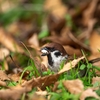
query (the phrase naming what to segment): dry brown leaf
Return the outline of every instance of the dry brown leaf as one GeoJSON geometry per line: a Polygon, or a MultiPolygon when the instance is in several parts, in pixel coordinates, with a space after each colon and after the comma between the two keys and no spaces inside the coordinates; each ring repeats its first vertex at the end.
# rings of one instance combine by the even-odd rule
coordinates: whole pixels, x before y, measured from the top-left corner
{"type": "Polygon", "coordinates": [[[50,33],[52,36],[52,33],[56,31],[57,33],[62,30],[62,29],[65,25],[66,24],[66,20],[64,18],[62,19],[58,19],[51,15],[48,17],[48,27],[51,32],[50,33]]]}
{"type": "Polygon", "coordinates": [[[0,80],[2,81],[6,80],[10,80],[6,73],[2,70],[0,70],[0,80]]]}
{"type": "MultiPolygon", "coordinates": [[[[87,58],[90,60],[97,58],[100,58],[100,53],[98,52],[96,53],[90,54],[92,55],[87,58]]],[[[93,65],[99,68],[100,68],[100,61],[93,63],[93,65]]],[[[100,75],[100,71],[95,69],[96,75],[100,75]]]]}
{"type": "Polygon", "coordinates": [[[88,51],[90,51],[89,47],[84,44],[84,43],[79,40],[71,33],[69,29],[65,28],[61,34],[62,35],[56,35],[47,37],[44,39],[42,40],[50,40],[50,41],[59,43],[63,45],[70,45],[76,48],[84,49],[88,51]]]}
{"type": "Polygon", "coordinates": [[[29,44],[34,46],[38,48],[39,48],[39,42],[38,37],[36,33],[34,33],[32,37],[31,35],[31,38],[28,40],[29,44]]]}
{"type": "Polygon", "coordinates": [[[4,89],[0,90],[0,99],[5,100],[10,100],[8,99],[13,100],[18,100],[21,96],[22,94],[26,92],[26,91],[25,87],[18,86],[14,87],[13,87],[9,89],[6,89],[2,90],[4,89]]]}
{"type": "Polygon", "coordinates": [[[54,85],[52,90],[53,90],[54,93],[56,91],[59,84],[58,80],[54,85]]]}
{"type": "Polygon", "coordinates": [[[93,97],[97,99],[100,99],[98,95],[95,93],[97,92],[95,92],[90,88],[89,88],[83,92],[80,97],[80,100],[84,100],[88,97],[93,97]]]}
{"type": "Polygon", "coordinates": [[[45,56],[43,57],[42,58],[42,62],[41,63],[45,65],[48,70],[47,66],[47,63],[48,61],[46,56],[45,56]]]}
{"type": "Polygon", "coordinates": [[[46,96],[47,95],[47,91],[39,91],[35,92],[37,95],[46,96]]]}
{"type": "Polygon", "coordinates": [[[100,36],[98,32],[97,31],[93,31],[91,35],[89,40],[90,42],[90,48],[92,52],[93,53],[97,53],[98,51],[99,49],[100,51],[100,36]]]}
{"type": "MultiPolygon", "coordinates": [[[[98,52],[96,53],[90,54],[92,55],[88,57],[88,60],[92,60],[98,58],[100,58],[100,53],[98,52]]],[[[98,62],[93,63],[94,66],[100,67],[100,61],[96,61],[98,62]]]]}
{"type": "Polygon", "coordinates": [[[69,55],[74,56],[74,55],[77,56],[82,56],[82,54],[80,50],[81,49],[76,49],[70,46],[66,45],[65,47],[64,45],[64,48],[69,55]]]}
{"type": "Polygon", "coordinates": [[[90,4],[87,9],[83,12],[83,24],[86,26],[88,26],[88,22],[93,18],[94,13],[97,6],[97,4],[99,0],[92,0],[90,3],[90,4]]]}
{"type": "Polygon", "coordinates": [[[18,21],[16,22],[15,20],[12,24],[11,22],[10,25],[8,25],[6,29],[8,33],[14,35],[12,36],[17,37],[18,41],[20,38],[21,41],[25,41],[29,39],[30,37],[31,36],[32,36],[35,31],[36,29],[37,31],[36,25],[33,25],[32,21],[31,20],[29,21],[29,20],[24,22],[20,21],[22,22],[18,21]]]}
{"type": "Polygon", "coordinates": [[[1,11],[4,12],[8,11],[9,10],[15,6],[15,4],[11,1],[10,0],[4,1],[0,0],[1,7],[1,11]]]}
{"type": "Polygon", "coordinates": [[[32,98],[32,100],[48,100],[43,96],[41,96],[34,94],[32,98]]]}
{"type": "Polygon", "coordinates": [[[42,72],[47,70],[47,69],[44,64],[40,62],[40,61],[37,57],[33,58],[32,56],[32,60],[34,61],[36,68],[37,66],[38,71],[42,77],[42,72]]]}
{"type": "Polygon", "coordinates": [[[80,60],[84,59],[84,55],[83,57],[76,59],[75,59],[72,61],[64,65],[64,67],[57,73],[60,74],[69,70],[70,70],[70,69],[75,67],[75,65],[77,65],[79,61],[82,61],[80,60]]]}
{"type": "Polygon", "coordinates": [[[97,77],[93,77],[92,80],[92,84],[95,84],[95,82],[100,82],[100,77],[96,76],[97,77]]]}
{"type": "Polygon", "coordinates": [[[94,90],[95,90],[99,89],[100,85],[100,77],[96,76],[97,77],[93,77],[92,80],[92,85],[94,86],[93,89],[94,90]],[[96,82],[98,84],[99,85],[95,86],[96,82]]]}
{"type": "Polygon", "coordinates": [[[11,23],[11,24],[7,26],[7,30],[9,33],[14,35],[20,33],[19,29],[20,30],[18,23],[19,24],[18,22],[15,22],[11,23]]]}
{"type": "Polygon", "coordinates": [[[18,82],[20,78],[20,75],[18,74],[9,74],[8,77],[12,80],[16,82],[18,82]]]}
{"type": "Polygon", "coordinates": [[[80,47],[86,50],[90,51],[89,47],[84,44],[84,43],[79,40],[69,31],[68,34],[69,38],[75,43],[79,46],[77,47],[80,47]]]}
{"type": "Polygon", "coordinates": [[[75,45],[76,47],[77,44],[73,42],[71,38],[70,39],[68,32],[69,34],[69,29],[70,28],[67,27],[63,28],[63,29],[60,34],[57,33],[52,31],[51,33],[52,35],[48,37],[47,37],[44,39],[42,40],[51,40],[52,42],[56,42],[61,44],[64,45],[75,45]]]}
{"type": "MultiPolygon", "coordinates": [[[[73,0],[77,2],[79,7],[80,7],[79,11],[77,13],[77,10],[73,9],[69,9],[68,11],[69,13],[72,17],[73,18],[77,19],[75,18],[77,17],[81,14],[82,14],[85,9],[87,8],[90,3],[91,0],[89,0],[85,1],[87,0],[83,1],[83,0],[79,2],[80,1],[75,0],[73,0]],[[80,3],[80,4],[79,5],[79,3],[80,3]]],[[[73,4],[73,1],[72,2],[73,4]]],[[[75,3],[74,2],[74,4],[75,4],[75,3]]]]}
{"type": "Polygon", "coordinates": [[[78,37],[78,38],[80,41],[85,39],[89,39],[93,30],[93,28],[95,24],[97,21],[96,19],[92,19],[90,20],[89,20],[88,24],[87,29],[84,30],[78,37]]]}
{"type": "Polygon", "coordinates": [[[8,49],[4,48],[0,48],[0,60],[2,60],[8,56],[10,52],[9,51],[8,49]]]}
{"type": "Polygon", "coordinates": [[[7,86],[6,82],[0,80],[0,86],[7,86]]]}
{"type": "Polygon", "coordinates": [[[18,52],[23,53],[24,51],[12,37],[7,34],[3,28],[0,28],[0,37],[3,37],[1,38],[0,39],[0,43],[1,43],[10,50],[14,52],[18,52]]]}
{"type": "Polygon", "coordinates": [[[74,44],[75,45],[73,41],[69,38],[67,32],[66,35],[62,36],[64,35],[56,35],[47,37],[42,40],[50,40],[50,41],[59,43],[63,45],[69,45],[74,44]]]}
{"type": "Polygon", "coordinates": [[[18,82],[20,79],[21,75],[23,72],[23,76],[21,80],[21,82],[25,81],[27,76],[28,76],[30,72],[29,71],[25,71],[24,74],[23,71],[23,69],[19,68],[14,68],[14,69],[13,73],[8,74],[8,77],[12,80],[16,82],[18,82]]]}
{"type": "Polygon", "coordinates": [[[65,15],[67,11],[67,7],[63,4],[61,0],[45,0],[44,9],[44,10],[48,10],[47,11],[51,12],[52,15],[59,19],[60,18],[64,18],[65,15]]]}
{"type": "MultiPolygon", "coordinates": [[[[18,85],[14,87],[9,87],[11,88],[7,89],[2,90],[4,89],[0,90],[0,99],[5,100],[19,100],[22,95],[23,94],[30,91],[27,91],[27,88],[25,87],[23,87],[19,85],[18,85]]],[[[32,97],[33,99],[31,100],[47,100],[43,98],[44,97],[38,96],[36,94],[32,97]]]]}
{"type": "Polygon", "coordinates": [[[59,76],[59,74],[53,74],[55,75],[50,75],[42,77],[34,78],[32,78],[32,79],[28,81],[21,85],[28,88],[27,89],[29,92],[33,87],[37,87],[37,86],[42,89],[44,90],[46,86],[48,86],[55,83],[57,80],[59,76]]]}
{"type": "Polygon", "coordinates": [[[77,79],[75,80],[68,80],[63,82],[64,87],[71,93],[74,94],[79,94],[80,93],[84,90],[84,86],[81,80],[77,79]]]}

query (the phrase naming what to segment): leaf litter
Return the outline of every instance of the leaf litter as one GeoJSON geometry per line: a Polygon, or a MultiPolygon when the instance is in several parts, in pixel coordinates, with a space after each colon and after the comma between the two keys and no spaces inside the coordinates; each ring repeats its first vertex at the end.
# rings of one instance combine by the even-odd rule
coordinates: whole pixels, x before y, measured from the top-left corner
{"type": "MultiPolygon", "coordinates": [[[[61,100],[61,98],[66,98],[69,94],[73,95],[79,99],[75,100],[84,100],[88,97],[93,97],[99,100],[100,98],[98,93],[100,85],[100,62],[93,63],[93,66],[89,66],[88,62],[83,60],[90,60],[96,58],[100,58],[100,38],[99,34],[100,32],[99,28],[100,24],[100,12],[99,8],[100,4],[99,0],[87,0],[82,1],[78,0],[73,1],[73,0],[68,1],[62,0],[45,0],[43,4],[42,3],[43,7],[40,12],[35,9],[34,14],[32,12],[26,13],[29,11],[23,13],[23,11],[29,9],[24,8],[24,10],[20,10],[20,8],[18,5],[22,4],[22,8],[30,4],[30,7],[33,7],[32,2],[27,0],[20,0],[15,3],[8,0],[1,4],[1,8],[0,13],[5,13],[5,15],[1,14],[2,16],[0,22],[1,23],[0,30],[0,66],[0,100],[20,100],[18,99],[26,100],[61,100]],[[47,65],[47,58],[45,57],[42,58],[39,51],[42,46],[48,42],[56,42],[62,44],[69,55],[70,55],[75,59],[66,63],[63,67],[58,73],[49,72],[47,65]],[[90,76],[86,76],[82,78],[75,79],[66,77],[62,78],[64,74],[73,68],[79,66],[77,65],[83,61],[84,66],[92,67],[96,70],[88,69],[88,72],[90,76]],[[13,18],[5,17],[7,9],[12,9],[12,7],[18,7],[22,14],[16,12],[15,16],[19,17],[14,19],[13,18]],[[46,28],[42,29],[44,24],[48,31],[49,35],[40,39],[39,38],[39,33],[41,33],[45,36],[43,33],[47,34],[45,29],[46,28]],[[90,56],[85,57],[85,54],[83,57],[81,50],[83,50],[90,56]],[[13,19],[14,22],[11,22],[6,26],[7,19],[13,19]],[[51,99],[56,96],[56,99],[51,99]],[[5,5],[8,6],[4,9],[5,5]],[[10,8],[9,3],[11,6],[10,8]],[[46,73],[46,75],[43,74],[46,73]],[[60,96],[57,95],[60,94],[60,96]]],[[[41,9],[40,5],[38,8],[41,9]]]]}

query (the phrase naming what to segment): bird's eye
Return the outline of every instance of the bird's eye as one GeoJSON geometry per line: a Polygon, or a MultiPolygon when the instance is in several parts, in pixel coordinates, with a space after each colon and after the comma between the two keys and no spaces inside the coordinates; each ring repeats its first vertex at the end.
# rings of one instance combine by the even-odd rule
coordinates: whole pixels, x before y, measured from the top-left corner
{"type": "Polygon", "coordinates": [[[62,54],[58,51],[59,52],[55,52],[54,55],[57,57],[61,55],[62,54]]]}

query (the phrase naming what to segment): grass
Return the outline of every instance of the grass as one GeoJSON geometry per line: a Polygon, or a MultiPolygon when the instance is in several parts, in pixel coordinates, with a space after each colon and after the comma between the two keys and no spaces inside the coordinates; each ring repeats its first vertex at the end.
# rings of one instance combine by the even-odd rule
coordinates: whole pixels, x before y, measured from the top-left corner
{"type": "MultiPolygon", "coordinates": [[[[47,99],[49,94],[50,97],[50,100],[79,100],[79,96],[81,95],[76,95],[72,94],[66,90],[62,83],[63,83],[64,80],[73,80],[77,78],[81,80],[82,80],[83,83],[86,90],[89,87],[96,87],[100,86],[100,83],[96,82],[93,86],[91,83],[92,78],[96,76],[95,69],[99,71],[100,71],[100,68],[99,68],[95,66],[94,66],[90,63],[89,62],[85,56],[85,61],[81,61],[77,64],[77,68],[75,70],[71,69],[71,71],[67,73],[66,72],[60,75],[60,77],[58,79],[59,85],[58,83],[57,90],[59,92],[56,92],[52,91],[51,86],[53,89],[53,85],[46,87],[46,90],[48,93],[47,97],[46,95],[47,99]],[[80,77],[79,73],[77,72],[80,70],[84,70],[87,69],[84,77],[80,77]]],[[[7,85],[8,84],[7,86],[15,86],[18,84],[21,84],[22,79],[26,71],[29,71],[29,73],[27,77],[27,80],[29,80],[33,77],[35,77],[40,76],[40,75],[37,68],[36,67],[34,61],[31,59],[30,58],[28,64],[27,62],[27,67],[25,68],[24,69],[20,76],[20,78],[18,82],[11,81],[7,81],[7,85]]],[[[45,76],[50,75],[55,73],[50,70],[47,71],[43,72],[43,76],[45,76]]],[[[33,88],[31,92],[30,90],[29,94],[28,92],[29,98],[36,90],[37,92],[36,88],[33,88]]],[[[25,100],[25,94],[23,94],[21,100],[25,100]]],[[[85,100],[97,100],[94,98],[88,98],[85,100]]],[[[60,68],[61,69],[63,68],[64,64],[64,62],[62,62],[60,68]]],[[[100,95],[99,91],[100,91],[100,89],[98,90],[96,90],[96,92],[99,96],[100,95]]],[[[27,50],[28,52],[30,56],[31,56],[31,55],[28,49],[27,50]]],[[[85,55],[84,53],[83,51],[83,55],[85,55]]],[[[2,86],[1,90],[3,88],[2,86]]],[[[70,64],[71,66],[71,61],[70,64]]],[[[27,48],[26,46],[25,48],[27,48]]]]}
{"type": "MultiPolygon", "coordinates": [[[[72,76],[74,75],[67,75],[65,72],[64,74],[60,76],[59,80],[57,80],[61,83],[58,85],[58,89],[61,89],[61,92],[60,93],[54,92],[50,92],[48,91],[51,96],[51,99],[49,100],[79,100],[79,95],[74,95],[68,92],[62,84],[63,80],[65,80],[70,79],[68,80],[76,79],[72,76]]],[[[79,76],[79,78],[83,81],[85,88],[91,87],[92,86],[91,82],[92,76],[95,74],[93,74],[90,72],[89,72],[87,77],[80,78],[79,76]]],[[[92,98],[90,98],[85,99],[88,100],[97,100],[94,98],[90,99],[92,98]]],[[[99,84],[95,85],[98,86],[98,85],[99,84]]],[[[47,90],[49,90],[48,88],[47,90]]],[[[73,71],[72,70],[72,72],[73,72],[73,71]]]]}
{"type": "MultiPolygon", "coordinates": [[[[62,83],[63,83],[64,80],[73,80],[77,78],[81,80],[82,80],[83,83],[86,90],[89,87],[96,87],[100,86],[100,83],[98,82],[96,82],[93,86],[91,83],[92,78],[96,76],[95,69],[99,71],[100,71],[100,68],[97,67],[92,65],[87,59],[86,57],[85,59],[85,63],[84,61],[80,61],[77,65],[77,69],[73,70],[72,68],[70,72],[71,73],[66,73],[66,72],[60,75],[60,77],[58,79],[59,85],[58,83],[57,90],[59,92],[56,92],[52,91],[53,85],[46,87],[46,92],[47,90],[48,94],[46,97],[47,99],[49,94],[50,98],[50,100],[79,100],[79,96],[81,95],[76,95],[72,94],[66,90],[62,83]],[[77,72],[80,70],[85,70],[86,68],[87,70],[84,77],[80,77],[79,73],[77,72]]],[[[22,79],[24,74],[25,74],[26,71],[29,71],[29,73],[27,77],[27,80],[29,80],[33,77],[35,77],[40,76],[40,75],[37,68],[36,67],[33,60],[31,58],[28,63],[26,69],[25,67],[22,73],[21,72],[20,78],[18,82],[11,81],[7,81],[7,85],[8,84],[7,86],[15,86],[18,84],[21,84],[22,79]]],[[[50,75],[55,73],[50,70],[47,71],[43,72],[43,76],[45,76],[50,75]]],[[[37,92],[36,88],[33,88],[31,92],[30,90],[29,94],[28,92],[29,98],[36,90],[37,92]]],[[[87,100],[97,100],[94,98],[90,98],[92,97],[85,99],[87,100]]],[[[23,94],[21,100],[25,100],[25,94],[23,94]]],[[[96,93],[99,95],[100,95],[100,89],[95,91],[97,92],[96,93]]],[[[62,62],[60,68],[62,69],[64,65],[64,62],[62,62]]],[[[3,88],[2,86],[1,90],[3,88]]]]}
{"type": "MultiPolygon", "coordinates": [[[[50,98],[50,100],[79,100],[79,95],[75,95],[68,92],[65,88],[62,83],[64,80],[68,80],[69,78],[69,80],[76,79],[76,76],[74,74],[70,74],[70,75],[65,73],[61,75],[58,80],[59,84],[57,88],[57,90],[60,92],[53,92],[50,87],[46,87],[46,91],[48,91],[48,95],[52,96],[50,98]]],[[[81,62],[81,63],[78,64],[78,66],[81,66],[81,70],[85,70],[84,69],[86,66],[87,68],[86,76],[84,77],[77,77],[83,81],[85,88],[87,88],[93,86],[91,83],[91,80],[94,75],[95,75],[93,71],[89,71],[93,68],[93,65],[91,63],[87,63],[85,64],[81,62]]],[[[43,75],[47,75],[54,74],[49,70],[45,72],[44,71],[43,75]]],[[[90,97],[85,100],[97,100],[97,99],[90,97]]],[[[100,85],[99,83],[95,83],[95,87],[99,85],[100,85]]],[[[73,73],[76,73],[74,72],[73,71],[72,69],[72,72],[73,73]]],[[[98,89],[97,94],[99,94],[98,90],[99,91],[98,89]]],[[[35,68],[34,70],[36,71],[35,68]]]]}
{"type": "MultiPolygon", "coordinates": [[[[47,93],[51,95],[51,99],[49,100],[79,100],[79,95],[74,95],[69,93],[62,84],[63,80],[69,80],[76,79],[76,77],[83,81],[85,88],[92,87],[90,86],[94,87],[93,86],[91,83],[92,78],[96,76],[95,72],[94,68],[95,69],[91,63],[90,64],[86,58],[84,59],[86,59],[86,63],[81,62],[78,64],[78,68],[77,68],[76,72],[73,72],[76,70],[71,70],[71,73],[69,74],[65,74],[67,73],[62,74],[58,80],[58,82],[60,82],[57,88],[59,91],[61,88],[61,92],[57,93],[58,92],[52,92],[49,87],[45,89],[49,92],[47,93]],[[86,73],[84,77],[80,77],[80,75],[78,75],[78,72],[76,75],[72,73],[75,73],[79,70],[82,69],[80,70],[84,70],[86,67],[87,69],[86,73]]],[[[98,100],[92,97],[88,97],[88,98],[85,99],[88,100],[98,100]]],[[[95,83],[95,87],[97,87],[99,85],[100,87],[100,83],[95,83]]],[[[99,92],[98,92],[97,93],[99,96],[100,94],[99,92]]],[[[100,91],[99,89],[98,91],[100,91]]]]}
{"type": "MultiPolygon", "coordinates": [[[[46,97],[47,99],[49,94],[50,98],[50,100],[79,100],[79,95],[75,95],[68,92],[68,90],[66,90],[62,83],[65,80],[73,80],[77,78],[79,78],[83,83],[85,87],[85,89],[89,87],[95,87],[99,86],[100,88],[100,83],[98,82],[96,82],[93,86],[91,83],[92,78],[96,76],[95,69],[99,71],[100,71],[100,68],[96,67],[98,66],[93,66],[87,59],[83,51],[82,52],[85,57],[85,62],[87,63],[84,63],[84,61],[79,62],[77,66],[77,69],[73,70],[71,69],[70,73],[66,73],[66,72],[61,75],[60,76],[58,80],[59,84],[57,87],[58,92],[53,92],[51,88],[53,87],[53,85],[51,86],[46,87],[46,91],[48,91],[48,94],[46,97]],[[85,70],[86,68],[87,70],[84,77],[80,77],[79,73],[77,72],[80,70],[85,70]]],[[[43,20],[45,19],[46,13],[44,15],[43,11],[42,6],[38,5],[43,3],[43,1],[39,0],[31,0],[33,1],[33,5],[32,6],[34,10],[33,12],[28,10],[29,11],[24,11],[26,10],[21,7],[17,7],[8,11],[4,13],[0,13],[0,22],[4,27],[9,25],[10,24],[19,20],[23,19],[25,20],[29,18],[30,19],[31,17],[35,18],[36,22],[37,23],[40,30],[43,25],[43,20]],[[37,15],[37,18],[33,17],[36,15],[37,15]]],[[[33,77],[35,77],[40,76],[40,75],[37,68],[36,67],[33,60],[32,59],[28,59],[24,57],[20,54],[18,55],[17,53],[16,57],[17,56],[20,63],[23,67],[24,69],[20,76],[20,78],[18,82],[11,81],[7,81],[8,86],[16,86],[17,84],[21,84],[22,79],[26,71],[29,71],[29,73],[27,77],[27,80],[29,80],[33,77]],[[27,62],[29,63],[26,63],[27,62]]],[[[75,30],[77,30],[76,26],[74,26],[74,24],[70,15],[67,14],[65,17],[67,26],[74,29],[75,30]]],[[[38,36],[38,39],[41,39],[49,35],[49,32],[48,27],[45,27],[45,29],[41,30],[38,36]]],[[[54,74],[55,73],[50,70],[43,72],[43,76],[54,74]]],[[[33,95],[34,92],[37,91],[36,88],[33,88],[28,94],[29,96],[33,95]]],[[[2,70],[5,70],[4,66],[4,62],[0,62],[2,66],[2,70]]],[[[99,89],[95,91],[100,97],[100,89],[99,89]]],[[[23,94],[21,98],[21,100],[25,100],[25,95],[27,94],[23,94]]],[[[90,97],[85,100],[95,100],[97,99],[93,98],[90,97]]],[[[62,61],[60,68],[61,69],[63,68],[64,64],[62,61]]],[[[29,50],[27,50],[29,52],[29,56],[30,54],[29,50]]],[[[27,49],[25,45],[24,47],[27,49]]],[[[76,58],[75,56],[74,54],[74,58],[76,58]]],[[[98,50],[99,51],[100,53],[100,50],[98,50]]],[[[2,86],[1,89],[3,88],[2,86]]]]}

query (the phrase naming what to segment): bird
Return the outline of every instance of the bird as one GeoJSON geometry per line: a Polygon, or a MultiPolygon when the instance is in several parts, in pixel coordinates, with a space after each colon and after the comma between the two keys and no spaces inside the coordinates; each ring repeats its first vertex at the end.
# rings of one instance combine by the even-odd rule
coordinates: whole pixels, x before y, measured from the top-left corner
{"type": "Polygon", "coordinates": [[[58,72],[60,68],[60,66],[63,61],[67,61],[67,60],[69,57],[68,53],[66,51],[62,45],[58,43],[48,43],[46,46],[42,47],[40,51],[42,52],[42,55],[40,56],[47,56],[48,60],[48,67],[51,71],[58,72]]]}
{"type": "MultiPolygon", "coordinates": [[[[56,72],[58,72],[60,70],[60,66],[63,61],[64,61],[66,65],[66,61],[67,62],[71,59],[72,61],[73,57],[71,57],[60,43],[52,42],[53,43],[48,43],[40,49],[41,54],[42,52],[41,56],[47,56],[48,62],[48,67],[51,71],[56,72]]],[[[82,71],[80,68],[77,67],[73,68],[73,71],[72,70],[67,72],[70,74],[70,72],[72,72],[78,71],[78,75],[81,77],[82,77],[86,74],[87,68],[85,67],[82,71]]],[[[97,59],[90,60],[89,63],[94,63],[100,61],[100,58],[95,58],[97,59]]]]}

